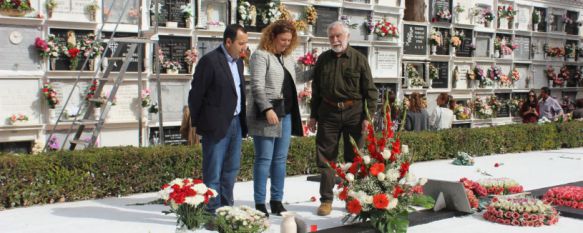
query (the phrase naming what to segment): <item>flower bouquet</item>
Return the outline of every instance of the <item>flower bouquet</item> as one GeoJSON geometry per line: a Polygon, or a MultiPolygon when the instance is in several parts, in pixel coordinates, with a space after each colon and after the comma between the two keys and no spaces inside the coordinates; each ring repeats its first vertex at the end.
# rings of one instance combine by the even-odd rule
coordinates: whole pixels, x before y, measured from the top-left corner
{"type": "Polygon", "coordinates": [[[515,82],[520,80],[520,72],[515,68],[511,71],[510,76],[512,81],[515,82]]]}
{"type": "Polygon", "coordinates": [[[469,107],[462,105],[456,105],[456,107],[454,109],[454,114],[456,115],[456,119],[459,120],[465,120],[470,119],[471,115],[471,110],[469,107]]]}
{"type": "Polygon", "coordinates": [[[432,80],[439,79],[439,69],[432,64],[429,64],[429,78],[432,80]]]}
{"type": "Polygon", "coordinates": [[[485,179],[481,179],[477,181],[480,185],[486,188],[488,194],[495,195],[503,195],[519,193],[523,192],[523,187],[519,183],[512,179],[508,178],[489,178],[485,179]]]}
{"type": "Polygon", "coordinates": [[[501,68],[499,66],[491,65],[490,69],[488,70],[489,78],[493,81],[500,81],[502,74],[503,76],[501,68]]]}
{"type": "Polygon", "coordinates": [[[482,119],[492,118],[493,117],[495,112],[489,104],[489,100],[487,99],[485,100],[477,96],[473,102],[474,111],[476,115],[477,118],[482,119]]]}
{"type": "Polygon", "coordinates": [[[473,181],[466,178],[461,178],[460,181],[463,185],[467,196],[469,201],[470,207],[473,209],[477,209],[480,207],[480,203],[479,198],[481,197],[485,197],[487,196],[487,192],[485,188],[483,187],[478,183],[473,181]]]}
{"type": "Polygon", "coordinates": [[[338,198],[346,203],[348,214],[343,218],[343,222],[351,220],[365,222],[369,220],[375,229],[383,233],[390,232],[406,232],[408,225],[408,211],[412,204],[420,204],[427,208],[431,208],[434,202],[431,198],[421,195],[422,189],[420,185],[424,185],[425,179],[418,180],[408,171],[413,159],[408,152],[408,147],[402,146],[398,133],[394,134],[388,101],[384,106],[385,127],[379,137],[375,136],[373,124],[367,125],[366,143],[363,149],[358,148],[356,143],[352,138],[351,140],[355,154],[353,162],[337,164],[332,161],[328,162],[342,181],[338,186],[339,191],[338,198]]]}
{"type": "Polygon", "coordinates": [[[141,106],[144,108],[149,107],[151,104],[151,92],[149,88],[146,88],[141,91],[141,97],[142,101],[141,102],[141,106]]]}
{"type": "Polygon", "coordinates": [[[240,26],[243,26],[250,25],[251,21],[252,21],[249,10],[251,6],[251,5],[248,1],[244,1],[240,0],[238,4],[238,15],[240,24],[243,24],[240,26]]]}
{"type": "Polygon", "coordinates": [[[98,10],[100,9],[99,4],[97,1],[95,1],[85,6],[85,12],[90,15],[89,16],[91,21],[95,21],[96,19],[96,15],[98,10]]]}
{"type": "Polygon", "coordinates": [[[399,34],[397,26],[394,25],[387,21],[383,18],[382,20],[378,21],[377,22],[374,26],[374,32],[379,39],[383,39],[398,38],[399,34]]]}
{"type": "Polygon", "coordinates": [[[448,8],[446,8],[440,7],[437,12],[435,17],[431,20],[434,22],[441,21],[445,22],[449,22],[452,16],[448,8]]]}
{"type": "Polygon", "coordinates": [[[315,65],[317,61],[318,53],[318,51],[315,47],[311,52],[307,52],[304,56],[300,56],[298,59],[298,63],[307,67],[310,67],[315,65]]]}
{"type": "Polygon", "coordinates": [[[304,89],[298,93],[298,100],[301,102],[303,102],[309,105],[311,102],[312,96],[312,92],[311,85],[307,85],[307,83],[304,87],[304,89]]]}
{"type": "Polygon", "coordinates": [[[56,63],[56,59],[59,57],[60,51],[61,53],[60,48],[57,43],[55,35],[49,33],[47,41],[46,39],[46,41],[38,37],[35,40],[35,46],[39,51],[41,57],[45,58],[49,58],[51,70],[55,70],[56,63]]]}
{"type": "Polygon", "coordinates": [[[24,123],[28,122],[29,118],[27,115],[21,114],[12,114],[9,118],[8,116],[8,121],[11,125],[15,125],[24,123]]]}
{"type": "Polygon", "coordinates": [[[554,205],[570,207],[576,209],[583,209],[583,187],[573,186],[560,186],[562,187],[557,187],[549,189],[544,195],[542,199],[545,203],[554,205]]]}
{"type": "Polygon", "coordinates": [[[513,51],[518,48],[518,45],[509,40],[506,40],[506,38],[502,38],[500,42],[500,50],[503,56],[504,55],[512,55],[513,51]]]}
{"type": "Polygon", "coordinates": [[[51,84],[47,82],[46,81],[43,85],[42,92],[46,99],[50,109],[55,109],[56,105],[59,103],[59,99],[58,98],[57,93],[53,88],[51,84]]]}
{"type": "Polygon", "coordinates": [[[265,5],[265,8],[261,14],[262,18],[262,22],[266,25],[267,25],[274,22],[279,19],[279,18],[281,14],[278,8],[279,4],[274,1],[269,0],[265,5]]]}
{"type": "Polygon", "coordinates": [[[494,197],[483,216],[486,220],[497,223],[502,224],[516,226],[520,226],[539,227],[543,225],[552,225],[558,222],[558,213],[554,208],[540,200],[530,197],[494,197]]]}
{"type": "Polygon", "coordinates": [[[79,47],[80,47],[79,43],[78,43],[75,45],[61,46],[61,50],[65,56],[69,58],[69,63],[70,61],[69,68],[71,70],[76,70],[78,65],[79,60],[78,55],[82,52],[79,47]]]}
{"type": "Polygon", "coordinates": [[[303,35],[304,32],[307,27],[307,23],[303,20],[293,20],[293,23],[299,35],[303,35]]]}
{"type": "Polygon", "coordinates": [[[183,179],[175,179],[168,184],[164,184],[158,194],[165,204],[170,206],[170,211],[163,211],[163,213],[168,214],[174,213],[178,217],[177,224],[181,229],[191,230],[200,228],[211,219],[212,215],[205,210],[205,206],[211,198],[217,197],[217,193],[214,189],[209,188],[200,180],[187,178],[183,179]]]}
{"type": "Polygon", "coordinates": [[[217,209],[216,212],[217,219],[216,221],[217,227],[219,232],[224,233],[234,233],[239,232],[254,233],[258,233],[266,231],[269,226],[269,222],[267,218],[264,213],[246,206],[235,207],[229,206],[225,206],[217,209]]]}
{"type": "Polygon", "coordinates": [[[572,60],[575,59],[575,58],[577,54],[577,45],[575,44],[566,44],[564,48],[565,53],[565,57],[572,60]]]}
{"type": "Polygon", "coordinates": [[[463,33],[461,33],[461,34],[456,32],[451,36],[450,41],[451,45],[455,48],[459,48],[461,46],[463,39],[463,33]]]}
{"type": "Polygon", "coordinates": [[[189,74],[192,73],[192,69],[194,64],[197,62],[198,58],[198,52],[196,48],[194,47],[185,52],[184,57],[185,62],[187,63],[188,72],[189,74]]]}
{"type": "Polygon", "coordinates": [[[452,160],[452,164],[457,165],[470,166],[474,165],[475,162],[473,157],[468,153],[459,151],[457,154],[457,155],[453,161],[452,160]]]}
{"type": "Polygon", "coordinates": [[[309,5],[305,7],[305,15],[306,21],[308,25],[315,25],[317,20],[318,16],[316,9],[311,5],[309,5]]]}
{"type": "Polygon", "coordinates": [[[422,87],[427,85],[425,81],[420,77],[419,73],[416,68],[416,67],[411,64],[408,64],[406,68],[407,73],[407,77],[410,82],[409,85],[409,87],[422,87]]]}
{"type": "Polygon", "coordinates": [[[94,34],[90,33],[82,38],[82,39],[79,46],[81,51],[86,59],[90,59],[89,62],[89,70],[94,70],[94,59],[98,57],[103,53],[105,49],[102,43],[99,42],[94,39],[96,39],[94,34]]]}
{"type": "Polygon", "coordinates": [[[437,46],[442,46],[443,44],[443,38],[440,32],[438,31],[434,28],[433,27],[430,35],[429,42],[431,46],[431,51],[432,55],[434,55],[436,54],[437,46]]]}
{"type": "Polygon", "coordinates": [[[484,27],[489,27],[490,23],[495,19],[495,17],[491,10],[489,9],[484,8],[481,12],[481,18],[484,24],[484,27]]]}
{"type": "Polygon", "coordinates": [[[507,104],[513,116],[519,116],[518,114],[519,108],[524,101],[522,99],[516,98],[512,98],[514,99],[508,100],[507,104]]]}
{"type": "Polygon", "coordinates": [[[534,10],[532,14],[532,19],[533,29],[534,31],[538,31],[538,24],[540,23],[541,19],[541,12],[538,10],[534,10]]]}
{"type": "Polygon", "coordinates": [[[177,61],[168,60],[163,63],[162,67],[166,69],[166,73],[169,74],[178,74],[178,72],[182,69],[182,65],[177,61]]]}

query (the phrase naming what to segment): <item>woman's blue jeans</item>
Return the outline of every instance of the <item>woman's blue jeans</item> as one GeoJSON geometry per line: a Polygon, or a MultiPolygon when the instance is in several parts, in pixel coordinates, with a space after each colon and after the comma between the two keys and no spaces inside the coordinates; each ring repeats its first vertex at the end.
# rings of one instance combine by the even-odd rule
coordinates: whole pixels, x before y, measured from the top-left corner
{"type": "Polygon", "coordinates": [[[267,178],[271,177],[271,186],[270,190],[271,196],[271,201],[282,201],[283,197],[285,177],[286,177],[286,167],[287,155],[289,150],[291,134],[291,114],[287,114],[284,118],[281,119],[282,129],[282,137],[272,137],[254,136],[255,161],[254,162],[254,200],[256,204],[265,204],[266,188],[267,178]]]}

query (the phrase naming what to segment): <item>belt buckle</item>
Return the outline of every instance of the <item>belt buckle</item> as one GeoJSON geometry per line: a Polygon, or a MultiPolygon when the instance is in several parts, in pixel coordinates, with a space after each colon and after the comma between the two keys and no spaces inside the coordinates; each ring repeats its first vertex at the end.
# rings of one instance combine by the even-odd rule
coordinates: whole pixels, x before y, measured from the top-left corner
{"type": "Polygon", "coordinates": [[[344,109],[345,105],[344,106],[344,102],[337,102],[337,107],[340,109],[344,109]]]}

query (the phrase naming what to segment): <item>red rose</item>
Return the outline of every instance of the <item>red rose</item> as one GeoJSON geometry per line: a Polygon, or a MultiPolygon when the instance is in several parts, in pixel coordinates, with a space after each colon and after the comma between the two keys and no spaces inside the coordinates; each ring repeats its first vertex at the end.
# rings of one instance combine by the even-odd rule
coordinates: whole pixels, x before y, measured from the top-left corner
{"type": "Polygon", "coordinates": [[[349,213],[356,214],[360,214],[361,210],[362,212],[362,207],[360,203],[357,199],[353,199],[347,203],[347,209],[349,213]]]}
{"type": "Polygon", "coordinates": [[[498,167],[501,165],[499,163],[494,163],[496,164],[493,166],[498,167]]]}
{"type": "Polygon", "coordinates": [[[313,195],[310,199],[311,202],[316,202],[317,200],[318,199],[314,196],[313,195]]]}
{"type": "Polygon", "coordinates": [[[377,176],[377,175],[385,170],[385,165],[382,163],[374,163],[370,168],[370,174],[374,175],[372,176],[377,176]]]}
{"type": "Polygon", "coordinates": [[[375,208],[379,209],[383,209],[387,207],[389,203],[389,201],[386,195],[387,194],[378,194],[373,196],[373,203],[375,207],[375,208]]]}
{"type": "Polygon", "coordinates": [[[194,181],[193,179],[193,184],[196,184],[194,185],[199,184],[203,183],[203,181],[199,179],[195,179],[194,181]]]}
{"type": "Polygon", "coordinates": [[[397,185],[393,191],[393,196],[394,198],[398,198],[404,191],[401,187],[397,185]]]}
{"type": "Polygon", "coordinates": [[[73,58],[77,58],[76,57],[80,51],[78,48],[75,47],[73,48],[68,49],[68,52],[70,56],[70,58],[75,59],[73,58]]]}
{"type": "Polygon", "coordinates": [[[339,194],[339,199],[343,201],[347,199],[348,197],[348,190],[345,186],[342,191],[339,194]]]}

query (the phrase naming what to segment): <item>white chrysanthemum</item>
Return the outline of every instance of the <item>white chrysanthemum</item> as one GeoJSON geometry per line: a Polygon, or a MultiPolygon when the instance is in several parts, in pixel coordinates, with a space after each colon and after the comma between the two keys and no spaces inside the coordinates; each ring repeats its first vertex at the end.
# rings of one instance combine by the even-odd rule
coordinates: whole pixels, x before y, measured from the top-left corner
{"type": "Polygon", "coordinates": [[[201,184],[197,184],[191,187],[191,188],[199,194],[203,194],[207,192],[208,188],[207,187],[204,183],[199,183],[201,184]]]}
{"type": "Polygon", "coordinates": [[[409,149],[408,145],[401,145],[401,151],[403,154],[407,154],[409,153],[409,149]]]}
{"type": "Polygon", "coordinates": [[[378,173],[377,177],[379,181],[383,181],[387,178],[386,177],[385,173],[379,172],[381,173],[378,173]]]}
{"type": "Polygon", "coordinates": [[[346,162],[342,168],[342,169],[345,173],[352,165],[352,163],[350,162],[347,163],[346,162]]]}
{"type": "Polygon", "coordinates": [[[419,185],[423,185],[422,186],[426,184],[428,180],[426,179],[428,178],[420,178],[419,181],[419,185]]]}
{"type": "Polygon", "coordinates": [[[345,175],[347,181],[350,182],[354,181],[354,175],[351,173],[347,173],[346,176],[345,175]]]}
{"type": "Polygon", "coordinates": [[[159,199],[168,200],[170,193],[172,193],[172,189],[168,188],[164,189],[163,189],[158,192],[158,196],[161,198],[159,199]]]}
{"type": "Polygon", "coordinates": [[[417,180],[416,176],[412,173],[408,172],[405,177],[407,183],[415,183],[417,180]]]}
{"type": "Polygon", "coordinates": [[[384,151],[383,149],[382,156],[385,160],[388,160],[391,156],[391,151],[387,149],[385,149],[384,151]]]}
{"type": "Polygon", "coordinates": [[[367,155],[365,156],[362,157],[362,158],[365,164],[368,164],[366,165],[370,164],[371,160],[371,157],[367,155]]]}
{"type": "Polygon", "coordinates": [[[386,173],[387,179],[392,182],[393,182],[397,181],[400,175],[399,171],[396,169],[389,169],[386,173]]]}

